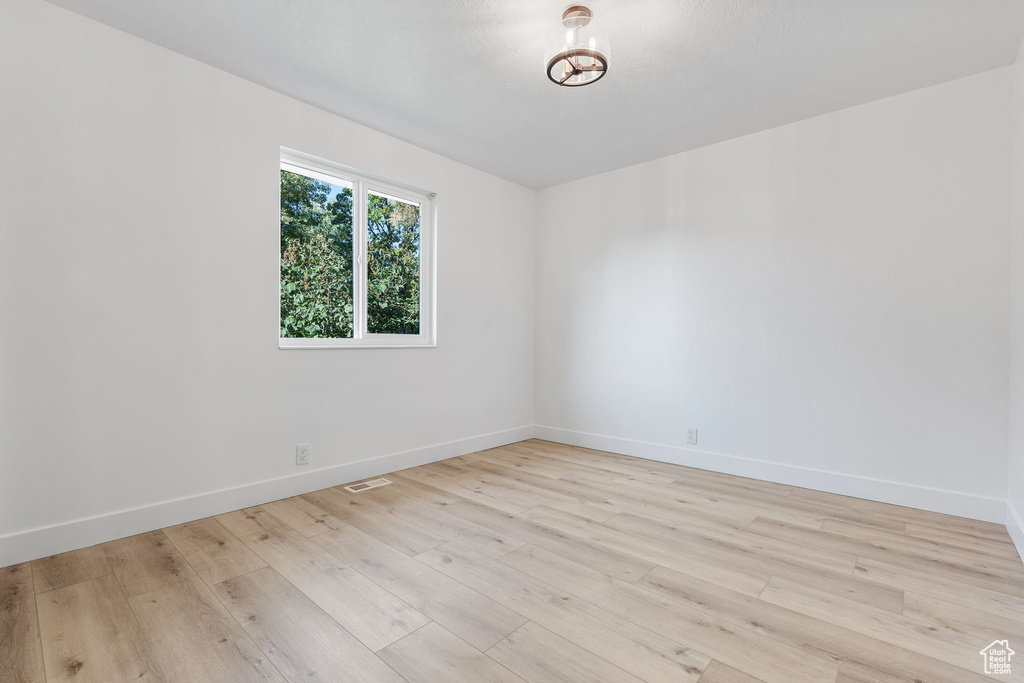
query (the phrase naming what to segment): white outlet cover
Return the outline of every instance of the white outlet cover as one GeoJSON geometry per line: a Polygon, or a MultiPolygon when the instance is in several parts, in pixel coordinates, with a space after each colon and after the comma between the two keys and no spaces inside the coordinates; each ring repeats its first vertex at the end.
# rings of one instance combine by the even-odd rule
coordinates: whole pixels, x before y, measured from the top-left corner
{"type": "Polygon", "coordinates": [[[310,463],[311,448],[311,444],[298,444],[296,447],[296,465],[306,465],[310,463]]]}
{"type": "Polygon", "coordinates": [[[698,442],[698,429],[695,427],[689,427],[686,431],[686,443],[692,445],[696,445],[698,442]]]}

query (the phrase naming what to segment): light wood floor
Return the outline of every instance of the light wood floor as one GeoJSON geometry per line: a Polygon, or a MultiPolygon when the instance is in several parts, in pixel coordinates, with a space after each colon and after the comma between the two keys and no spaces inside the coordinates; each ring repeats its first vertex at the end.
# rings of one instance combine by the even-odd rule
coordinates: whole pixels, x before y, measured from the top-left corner
{"type": "Polygon", "coordinates": [[[534,440],[387,475],[394,484],[354,495],[336,487],[2,569],[0,575],[0,680],[7,681],[352,681],[589,683],[651,681],[718,683],[859,683],[984,681],[980,650],[998,638],[1020,651],[1016,674],[998,679],[1024,681],[1024,568],[1004,528],[997,525],[534,440]]]}

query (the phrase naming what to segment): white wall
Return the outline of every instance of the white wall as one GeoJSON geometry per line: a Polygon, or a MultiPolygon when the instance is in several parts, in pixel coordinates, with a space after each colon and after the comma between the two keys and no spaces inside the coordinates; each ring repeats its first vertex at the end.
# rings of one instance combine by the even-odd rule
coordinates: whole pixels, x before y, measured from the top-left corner
{"type": "Polygon", "coordinates": [[[295,101],[38,0],[4,0],[0,5],[0,230],[0,321],[0,565],[218,511],[387,471],[395,466],[524,438],[533,422],[534,193],[295,101]],[[283,145],[438,193],[438,349],[278,351],[278,152],[283,145]],[[294,467],[295,443],[313,443],[313,463],[307,470],[294,467]],[[351,467],[344,464],[455,441],[401,458],[351,467]]]}
{"type": "Polygon", "coordinates": [[[1010,151],[1012,71],[1009,67],[544,190],[539,193],[536,406],[539,436],[1002,522],[1008,440],[1010,151]],[[685,449],[685,427],[698,426],[700,445],[685,449]]]}
{"type": "Polygon", "coordinates": [[[987,519],[1001,518],[1007,493],[1006,452],[1011,450],[1010,501],[1024,512],[1024,248],[1014,250],[1013,421],[1005,400],[1010,391],[1011,191],[1015,194],[1014,237],[1024,242],[1024,68],[1007,68],[549,189],[537,194],[346,121],[37,0],[0,2],[0,188],[0,565],[528,436],[535,421],[540,436],[987,519]],[[278,351],[277,347],[277,153],[282,144],[439,193],[439,348],[431,350],[278,351]],[[298,471],[292,463],[294,444],[312,441],[314,465],[298,471]],[[699,426],[700,446],[685,447],[684,431],[699,426]],[[1011,174],[1011,127],[1015,135],[1016,175],[1011,174]],[[1018,110],[1010,116],[1014,80],[1018,110]]]}
{"type": "Polygon", "coordinates": [[[1013,68],[1014,107],[1013,112],[1013,181],[1012,258],[1011,274],[1012,288],[1012,348],[1010,398],[1010,428],[1007,525],[1020,553],[1024,558],[1024,45],[1013,68]]]}

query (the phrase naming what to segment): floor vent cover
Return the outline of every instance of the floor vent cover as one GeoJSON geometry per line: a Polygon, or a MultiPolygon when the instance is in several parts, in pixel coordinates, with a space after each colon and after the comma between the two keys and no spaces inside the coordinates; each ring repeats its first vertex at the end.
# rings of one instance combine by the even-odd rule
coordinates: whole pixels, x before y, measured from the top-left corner
{"type": "Polygon", "coordinates": [[[386,485],[392,483],[391,481],[383,478],[372,480],[343,487],[348,491],[355,493],[386,485]]]}

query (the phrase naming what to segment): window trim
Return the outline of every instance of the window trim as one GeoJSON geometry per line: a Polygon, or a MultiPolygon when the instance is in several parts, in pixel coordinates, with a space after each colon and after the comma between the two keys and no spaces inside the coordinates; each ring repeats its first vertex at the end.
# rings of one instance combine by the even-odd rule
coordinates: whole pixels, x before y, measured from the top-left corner
{"type": "MultiPolygon", "coordinates": [[[[419,188],[390,181],[317,157],[283,147],[280,151],[280,169],[324,176],[351,183],[353,188],[353,338],[279,338],[279,349],[393,348],[436,348],[436,194],[419,188]],[[390,195],[397,199],[413,201],[420,204],[420,335],[383,334],[372,334],[367,332],[367,258],[367,213],[366,200],[368,192],[390,195]]],[[[278,304],[278,329],[280,332],[280,304],[278,304]]],[[[278,278],[280,302],[280,269],[278,278]]]]}

